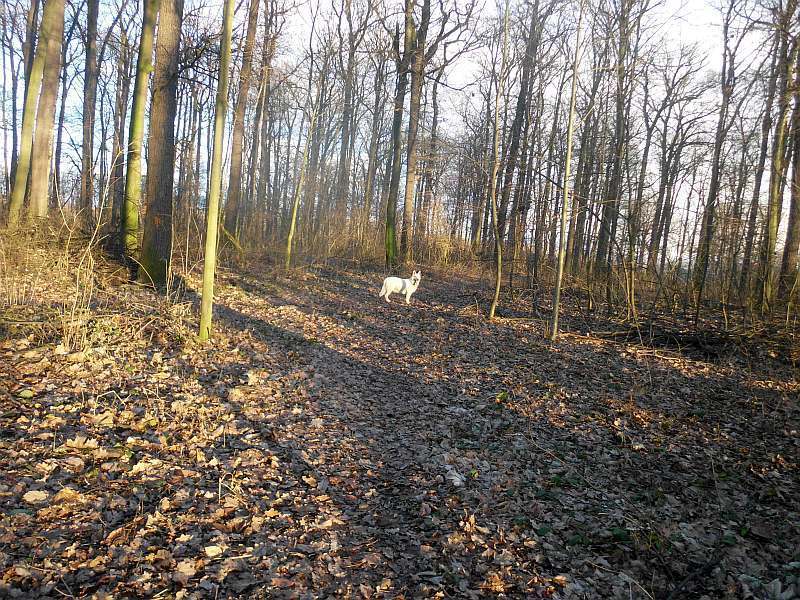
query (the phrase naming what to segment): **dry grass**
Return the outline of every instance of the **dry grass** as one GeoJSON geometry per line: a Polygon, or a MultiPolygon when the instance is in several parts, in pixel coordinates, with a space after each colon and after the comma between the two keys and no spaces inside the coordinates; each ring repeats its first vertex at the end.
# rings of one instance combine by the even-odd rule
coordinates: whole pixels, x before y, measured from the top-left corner
{"type": "Polygon", "coordinates": [[[38,344],[55,344],[59,352],[81,352],[94,348],[117,344],[143,337],[185,338],[190,335],[193,324],[191,303],[182,298],[182,287],[174,283],[169,294],[161,296],[150,293],[144,286],[131,282],[126,269],[100,247],[95,236],[82,235],[77,228],[67,226],[62,223],[45,223],[32,232],[5,232],[0,238],[0,338],[26,336],[38,344]]]}

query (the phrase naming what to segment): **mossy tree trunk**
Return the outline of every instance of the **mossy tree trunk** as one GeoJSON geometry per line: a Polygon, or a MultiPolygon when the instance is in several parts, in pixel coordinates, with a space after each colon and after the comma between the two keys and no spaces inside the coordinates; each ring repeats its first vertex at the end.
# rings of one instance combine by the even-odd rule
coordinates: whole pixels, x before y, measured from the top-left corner
{"type": "Polygon", "coordinates": [[[136,71],[128,140],[125,189],[121,220],[121,229],[123,255],[132,262],[138,252],[139,209],[141,198],[141,176],[142,144],[144,132],[145,108],[147,96],[149,75],[152,70],[152,57],[154,30],[159,8],[159,0],[144,0],[143,24],[136,71]]]}

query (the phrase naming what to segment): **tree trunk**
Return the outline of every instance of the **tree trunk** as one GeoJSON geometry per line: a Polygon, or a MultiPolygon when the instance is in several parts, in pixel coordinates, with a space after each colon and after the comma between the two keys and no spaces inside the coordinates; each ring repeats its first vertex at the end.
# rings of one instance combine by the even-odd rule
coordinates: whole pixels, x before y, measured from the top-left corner
{"type": "Polygon", "coordinates": [[[231,46],[234,4],[234,0],[226,0],[224,7],[219,73],[215,107],[213,145],[207,206],[207,220],[204,259],[203,278],[199,335],[200,340],[207,340],[211,336],[213,299],[218,229],[219,206],[221,193],[224,134],[227,106],[228,84],[231,56],[231,46]]]}
{"type": "Polygon", "coordinates": [[[139,281],[161,288],[167,284],[172,247],[173,192],[175,156],[174,126],[177,107],[177,94],[181,31],[183,15],[183,0],[162,0],[160,9],[155,57],[155,66],[150,116],[146,194],[147,206],[142,247],[139,263],[139,281]]]}
{"type": "Polygon", "coordinates": [[[766,100],[763,115],[761,121],[761,135],[759,155],[754,177],[754,183],[748,215],[747,228],[740,280],[740,292],[749,298],[749,293],[757,215],[763,177],[769,145],[769,138],[772,127],[772,110],[778,78],[777,59],[778,43],[780,36],[776,30],[775,43],[772,54],[773,58],[768,86],[765,96],[766,100]]]}
{"type": "Polygon", "coordinates": [[[373,86],[374,101],[368,153],[368,163],[364,195],[364,210],[362,226],[366,229],[368,225],[376,186],[376,179],[378,164],[378,143],[383,116],[385,97],[384,92],[386,79],[385,58],[379,57],[375,65],[375,74],[373,86]]]}
{"type": "Polygon", "coordinates": [[[130,51],[126,34],[122,31],[120,39],[120,54],[117,65],[117,92],[114,113],[114,138],[112,146],[112,158],[110,190],[112,208],[109,229],[113,231],[121,231],[121,215],[124,198],[124,179],[125,159],[124,155],[125,141],[125,125],[130,87],[130,51]]]}
{"type": "Polygon", "coordinates": [[[225,216],[224,227],[231,236],[238,239],[238,230],[239,226],[242,178],[244,119],[249,96],[252,67],[252,58],[259,8],[259,0],[249,0],[247,28],[243,49],[243,56],[239,82],[239,89],[234,109],[231,138],[230,163],[229,181],[227,193],[227,199],[224,212],[225,216]]]}
{"type": "Polygon", "coordinates": [[[764,242],[761,249],[761,310],[764,315],[771,311],[775,290],[773,282],[773,274],[778,232],[781,217],[783,189],[788,165],[786,158],[787,140],[789,136],[789,109],[792,93],[790,86],[795,59],[800,49],[800,41],[796,40],[790,45],[789,37],[791,24],[798,4],[797,0],[789,0],[776,24],[781,36],[777,66],[778,72],[778,85],[777,89],[778,109],[771,159],[768,207],[764,242]]]}
{"type": "MultiPolygon", "coordinates": [[[[35,34],[35,22],[38,3],[34,0],[29,15],[29,26],[25,46],[28,51],[24,58],[26,77],[20,144],[16,164],[12,165],[12,169],[14,180],[9,207],[8,222],[11,227],[18,225],[26,194],[28,178],[30,173],[34,129],[36,118],[38,99],[41,88],[45,63],[45,42],[39,43],[34,56],[32,39],[35,34]],[[30,23],[31,17],[34,24],[30,23]]],[[[56,5],[53,3],[51,11],[45,11],[42,22],[42,37],[46,39],[57,31],[54,19],[56,5]]]]}
{"type": "Polygon", "coordinates": [[[92,215],[94,194],[93,173],[94,124],[98,79],[97,50],[97,27],[99,4],[99,0],[87,0],[87,23],[85,53],[85,62],[83,96],[81,174],[81,184],[79,205],[82,220],[88,227],[92,226],[93,220],[92,215]]]}
{"type": "Polygon", "coordinates": [[[36,218],[46,218],[48,211],[48,195],[50,182],[51,162],[53,146],[54,120],[61,62],[61,49],[64,27],[64,0],[47,0],[43,13],[43,21],[48,20],[47,26],[43,23],[39,48],[44,52],[45,56],[41,88],[36,115],[36,127],[32,144],[30,188],[30,215],[36,218]]]}
{"type": "Polygon", "coordinates": [[[791,296],[796,290],[798,274],[798,254],[800,250],[800,57],[798,55],[795,70],[794,95],[794,107],[792,117],[792,165],[793,175],[791,185],[789,220],[780,273],[778,292],[778,297],[787,304],[791,302],[791,296]]]}
{"type": "Polygon", "coordinates": [[[497,196],[497,183],[500,164],[500,155],[499,151],[500,137],[499,106],[504,94],[504,87],[506,78],[509,20],[509,0],[506,0],[504,10],[503,35],[501,61],[499,72],[496,79],[496,91],[494,101],[493,132],[492,141],[492,161],[491,174],[489,180],[490,202],[495,248],[495,272],[494,291],[488,314],[489,321],[494,319],[499,300],[502,277],[502,253],[503,245],[499,232],[497,196]]]}
{"type": "Polygon", "coordinates": [[[584,5],[582,0],[580,4],[572,71],[572,77],[570,103],[568,117],[565,160],[564,162],[563,193],[560,217],[560,227],[558,261],[553,294],[553,300],[552,315],[550,324],[549,339],[554,342],[558,335],[559,314],[562,278],[564,270],[566,255],[567,216],[568,209],[570,174],[572,155],[572,146],[579,61],[581,34],[583,19],[584,5]]]}
{"type": "Polygon", "coordinates": [[[147,98],[149,74],[152,69],[152,57],[154,30],[158,14],[159,0],[144,0],[143,24],[136,70],[128,142],[125,189],[121,223],[122,248],[124,256],[131,264],[138,253],[139,209],[141,201],[142,173],[141,165],[142,143],[144,132],[145,108],[147,98]]]}
{"type": "Polygon", "coordinates": [[[528,109],[527,102],[530,95],[530,78],[533,61],[538,49],[539,34],[540,28],[544,26],[544,18],[540,18],[539,11],[539,0],[534,0],[532,7],[525,53],[522,62],[522,71],[513,120],[510,133],[511,137],[505,162],[498,219],[498,229],[501,240],[505,240],[507,215],[514,174],[516,169],[521,135],[523,128],[523,122],[528,109]]]}
{"type": "Polygon", "coordinates": [[[730,0],[723,22],[723,39],[724,45],[720,87],[721,91],[721,97],[712,156],[711,177],[704,210],[693,275],[693,282],[695,297],[695,305],[698,311],[706,282],[710,253],[714,231],[716,207],[719,194],[722,146],[728,129],[727,120],[735,80],[734,63],[728,46],[729,42],[730,21],[735,7],[735,0],[730,0]]]}
{"type": "Polygon", "coordinates": [[[385,251],[386,267],[390,270],[394,269],[397,259],[396,214],[400,178],[402,166],[401,161],[401,131],[406,90],[408,83],[408,76],[409,64],[412,54],[411,49],[415,34],[413,22],[413,14],[414,0],[405,0],[405,19],[404,52],[401,56],[399,48],[400,42],[399,28],[395,33],[394,44],[394,51],[397,69],[393,114],[392,135],[392,148],[390,168],[391,176],[387,199],[385,237],[385,251]]]}
{"type": "Polygon", "coordinates": [[[424,81],[426,36],[428,23],[430,19],[430,0],[423,0],[422,11],[422,17],[419,27],[414,33],[414,44],[410,66],[411,74],[411,83],[407,140],[406,177],[403,210],[403,226],[401,231],[400,248],[401,259],[405,264],[411,261],[413,252],[412,245],[413,237],[414,195],[416,186],[418,155],[418,134],[422,88],[424,81]]]}
{"type": "Polygon", "coordinates": [[[632,0],[622,0],[618,20],[619,36],[617,53],[615,102],[616,106],[613,160],[607,195],[603,204],[601,221],[594,267],[595,277],[602,278],[608,283],[610,276],[610,260],[613,241],[612,233],[615,229],[622,186],[622,175],[626,141],[625,97],[626,65],[629,41],[629,16],[632,0]]]}

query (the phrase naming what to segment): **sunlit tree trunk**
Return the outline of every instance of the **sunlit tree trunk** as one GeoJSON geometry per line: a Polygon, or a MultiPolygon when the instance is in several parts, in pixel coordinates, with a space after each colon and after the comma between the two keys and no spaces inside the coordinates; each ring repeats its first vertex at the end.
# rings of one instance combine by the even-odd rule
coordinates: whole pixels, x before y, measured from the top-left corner
{"type": "MultiPolygon", "coordinates": [[[[45,62],[45,42],[40,42],[34,54],[32,40],[35,30],[36,8],[39,4],[34,1],[29,12],[29,26],[25,49],[28,51],[24,56],[26,79],[19,152],[16,164],[11,166],[14,179],[9,206],[8,223],[12,227],[18,224],[27,190],[27,184],[30,173],[34,130],[36,118],[38,99],[42,85],[45,62]],[[31,17],[34,25],[30,24],[31,17]]],[[[49,36],[55,30],[56,25],[54,22],[55,10],[43,14],[41,37],[49,36]]],[[[55,9],[54,3],[51,8],[55,9]]]]}
{"type": "Polygon", "coordinates": [[[224,7],[220,60],[214,119],[213,150],[212,150],[207,213],[200,323],[199,330],[199,340],[207,340],[211,336],[214,283],[219,217],[219,209],[221,190],[224,134],[227,105],[228,85],[231,55],[234,0],[226,0],[224,7]]]}
{"type": "Polygon", "coordinates": [[[567,128],[566,151],[564,164],[563,193],[560,216],[560,227],[558,261],[553,294],[553,300],[552,315],[550,324],[549,339],[554,342],[558,335],[561,286],[565,263],[566,253],[567,220],[570,183],[570,172],[572,156],[572,147],[579,62],[582,23],[583,19],[583,0],[581,0],[578,21],[572,70],[572,83],[567,128]]]}
{"type": "Polygon", "coordinates": [[[796,287],[798,283],[798,255],[800,251],[800,56],[796,58],[794,89],[794,105],[792,117],[791,137],[792,149],[792,169],[793,173],[790,185],[790,208],[786,239],[781,266],[778,291],[779,300],[790,303],[792,295],[797,293],[796,287]]]}
{"type": "Polygon", "coordinates": [[[798,4],[797,0],[788,0],[775,27],[780,31],[781,41],[778,50],[778,60],[777,113],[770,165],[769,197],[765,231],[761,251],[761,272],[760,285],[762,314],[770,313],[773,304],[775,289],[773,280],[774,264],[779,226],[782,208],[783,192],[788,165],[786,152],[789,135],[789,120],[792,91],[790,87],[795,60],[800,50],[800,41],[795,40],[790,44],[790,30],[798,4]]]}
{"type": "Polygon", "coordinates": [[[142,173],[141,163],[142,157],[142,144],[144,131],[145,108],[147,96],[149,75],[152,69],[152,57],[154,30],[158,14],[159,0],[144,0],[143,24],[136,70],[129,132],[126,170],[125,191],[122,213],[122,247],[124,255],[131,263],[137,255],[139,228],[139,209],[141,201],[142,173]]]}
{"type": "Polygon", "coordinates": [[[399,30],[395,31],[394,44],[394,50],[396,66],[396,78],[391,139],[392,147],[390,167],[391,176],[387,200],[385,235],[385,255],[386,267],[391,270],[396,266],[397,254],[396,216],[400,177],[402,168],[401,159],[401,149],[402,145],[401,132],[409,66],[412,55],[411,49],[414,42],[415,30],[413,22],[413,14],[414,0],[405,0],[405,18],[404,53],[400,55],[400,37],[399,30]]]}
{"type": "Polygon", "coordinates": [[[495,316],[496,310],[498,305],[502,278],[502,253],[503,245],[499,232],[497,196],[497,183],[500,164],[500,124],[499,113],[500,103],[504,93],[504,88],[506,81],[509,21],[509,0],[506,0],[504,9],[502,39],[501,62],[495,79],[496,87],[494,101],[493,130],[492,143],[492,163],[489,181],[489,198],[492,220],[495,250],[495,272],[494,291],[487,319],[492,320],[495,316]]]}
{"type": "Polygon", "coordinates": [[[64,0],[47,0],[43,13],[43,21],[39,49],[43,51],[45,56],[41,87],[36,114],[36,126],[32,144],[30,188],[30,215],[36,218],[46,218],[48,211],[48,201],[54,133],[54,121],[61,62],[61,45],[63,40],[64,22],[64,0]]]}

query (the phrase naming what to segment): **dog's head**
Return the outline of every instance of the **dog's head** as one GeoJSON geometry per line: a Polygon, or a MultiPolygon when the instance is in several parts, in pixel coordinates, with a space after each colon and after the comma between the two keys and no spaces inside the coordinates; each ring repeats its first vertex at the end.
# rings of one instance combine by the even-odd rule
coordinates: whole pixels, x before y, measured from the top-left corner
{"type": "Polygon", "coordinates": [[[411,281],[413,285],[418,285],[421,279],[421,272],[419,271],[414,271],[413,273],[412,271],[411,281]]]}

